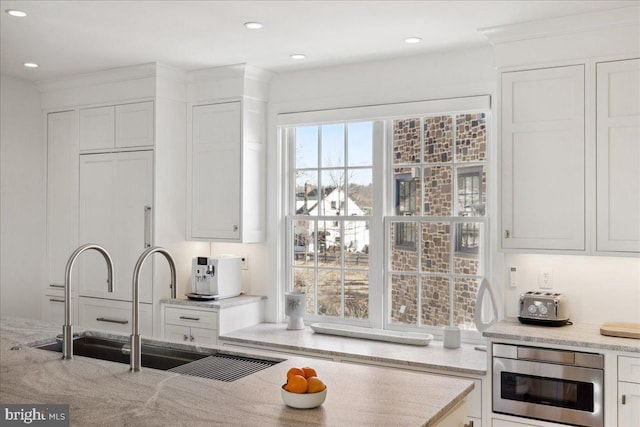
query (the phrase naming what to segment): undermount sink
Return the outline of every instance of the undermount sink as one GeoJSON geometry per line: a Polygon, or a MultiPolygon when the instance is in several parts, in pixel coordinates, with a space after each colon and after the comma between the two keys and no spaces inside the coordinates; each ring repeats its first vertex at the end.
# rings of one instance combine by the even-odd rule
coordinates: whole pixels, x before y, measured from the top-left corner
{"type": "MultiPolygon", "coordinates": [[[[141,349],[141,361],[142,367],[168,371],[194,376],[230,382],[279,363],[285,359],[258,358],[213,350],[209,352],[197,352],[157,345],[150,345],[143,342],[141,349]]],[[[130,364],[130,356],[128,349],[123,352],[123,345],[129,345],[128,341],[85,335],[73,339],[73,356],[81,356],[126,364],[130,364]]],[[[57,341],[51,343],[34,346],[34,348],[62,353],[62,342],[57,341]]]]}
{"type": "MultiPolygon", "coordinates": [[[[74,356],[81,356],[127,364],[131,361],[129,352],[123,352],[123,346],[129,344],[128,341],[121,341],[91,336],[84,336],[73,339],[73,352],[74,356]]],[[[142,366],[144,367],[162,370],[167,370],[208,356],[208,354],[179,350],[171,348],[148,345],[142,344],[142,366]]],[[[38,348],[62,353],[62,342],[57,341],[53,343],[37,346],[38,348]]]]}

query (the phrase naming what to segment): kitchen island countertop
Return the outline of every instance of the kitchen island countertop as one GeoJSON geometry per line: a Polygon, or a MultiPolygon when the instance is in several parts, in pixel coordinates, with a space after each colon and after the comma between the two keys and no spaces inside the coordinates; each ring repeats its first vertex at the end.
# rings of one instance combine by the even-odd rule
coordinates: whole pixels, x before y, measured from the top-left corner
{"type": "Polygon", "coordinates": [[[287,356],[282,357],[285,361],[236,381],[229,383],[143,368],[141,372],[131,373],[127,365],[81,357],[61,361],[60,354],[28,347],[28,343],[50,341],[61,328],[49,323],[19,319],[0,319],[0,399],[2,403],[69,404],[71,425],[92,426],[111,425],[159,426],[262,425],[286,426],[323,425],[342,426],[435,425],[474,389],[471,381],[431,375],[287,356]],[[327,399],[321,407],[309,410],[292,409],[283,404],[279,391],[288,369],[294,366],[313,366],[328,386],[327,399]]]}

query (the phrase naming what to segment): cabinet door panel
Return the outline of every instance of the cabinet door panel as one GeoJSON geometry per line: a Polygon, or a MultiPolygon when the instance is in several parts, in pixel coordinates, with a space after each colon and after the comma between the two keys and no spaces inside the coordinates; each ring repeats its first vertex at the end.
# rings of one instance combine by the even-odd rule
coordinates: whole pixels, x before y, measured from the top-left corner
{"type": "Polygon", "coordinates": [[[597,65],[597,179],[597,251],[640,252],[640,95],[640,59],[602,63],[597,65]]]}
{"type": "Polygon", "coordinates": [[[50,284],[59,285],[64,284],[66,263],[69,257],[78,245],[78,138],[77,133],[78,119],[75,111],[48,114],[47,121],[47,144],[48,148],[47,173],[47,230],[48,288],[50,284]]]}
{"type": "Polygon", "coordinates": [[[239,102],[227,103],[193,107],[192,145],[191,204],[191,228],[190,233],[193,238],[212,238],[232,240],[239,239],[240,229],[241,190],[240,186],[241,166],[241,119],[239,102]]]}
{"type": "MultiPolygon", "coordinates": [[[[90,243],[97,244],[105,248],[112,257],[116,274],[114,281],[114,292],[116,295],[119,284],[118,278],[118,263],[115,257],[115,224],[113,218],[113,212],[115,208],[115,195],[116,191],[112,184],[115,171],[115,154],[110,154],[80,155],[80,196],[79,237],[81,244],[90,243]]],[[[96,251],[86,251],[80,255],[76,263],[79,273],[79,296],[116,296],[108,294],[107,267],[103,256],[96,251]]]]}
{"type": "MultiPolygon", "coordinates": [[[[128,300],[132,298],[132,279],[136,261],[145,249],[145,234],[149,234],[149,245],[153,240],[150,231],[153,227],[150,223],[152,215],[147,215],[145,210],[153,206],[153,152],[148,151],[121,153],[117,154],[116,173],[114,179],[116,191],[115,198],[115,243],[114,250],[118,266],[117,279],[120,284],[117,289],[123,292],[128,300]]],[[[141,272],[139,286],[139,293],[140,301],[152,303],[152,277],[154,258],[147,258],[141,272]]]]}
{"type": "MultiPolygon", "coordinates": [[[[146,223],[145,206],[152,206],[153,184],[153,160],[151,151],[81,155],[80,178],[80,240],[84,243],[95,243],[103,246],[111,255],[114,263],[115,275],[113,293],[108,293],[106,282],[107,274],[105,261],[101,254],[91,251],[82,254],[78,260],[80,295],[131,301],[132,297],[132,279],[135,263],[145,247],[145,230],[152,225],[146,223]]],[[[140,283],[140,300],[144,302],[152,302],[152,271],[153,259],[148,259],[143,267],[140,283]]]]}
{"type": "Polygon", "coordinates": [[[619,382],[618,387],[619,396],[618,397],[618,427],[636,427],[640,418],[640,384],[633,383],[619,382]]]}
{"type": "Polygon", "coordinates": [[[116,133],[115,142],[116,147],[120,148],[135,147],[150,147],[154,145],[154,105],[152,101],[121,105],[115,107],[116,120],[115,118],[116,133]]]}
{"type": "Polygon", "coordinates": [[[80,150],[103,149],[109,149],[114,147],[115,141],[115,110],[113,106],[83,109],[79,113],[80,150]]]}
{"type": "Polygon", "coordinates": [[[565,250],[585,250],[585,151],[584,128],[584,66],[554,68],[504,73],[502,79],[502,248],[565,250]]]}

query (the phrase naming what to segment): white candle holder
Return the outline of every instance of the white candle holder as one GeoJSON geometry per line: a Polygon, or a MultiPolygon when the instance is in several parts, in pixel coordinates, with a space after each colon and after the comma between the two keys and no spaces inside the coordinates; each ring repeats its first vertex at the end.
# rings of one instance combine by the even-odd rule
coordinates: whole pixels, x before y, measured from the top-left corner
{"type": "Polygon", "coordinates": [[[292,330],[300,330],[305,328],[303,317],[306,310],[306,294],[303,292],[285,292],[285,313],[289,318],[287,326],[287,329],[292,330]]]}

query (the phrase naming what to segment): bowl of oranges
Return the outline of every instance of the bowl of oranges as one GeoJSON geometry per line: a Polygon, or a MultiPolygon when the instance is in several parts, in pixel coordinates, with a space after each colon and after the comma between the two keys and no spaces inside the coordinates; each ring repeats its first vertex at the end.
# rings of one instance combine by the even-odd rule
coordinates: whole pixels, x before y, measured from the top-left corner
{"type": "Polygon", "coordinates": [[[287,375],[287,382],[282,386],[281,391],[282,399],[287,406],[300,409],[308,409],[320,406],[325,400],[327,392],[327,388],[323,381],[318,378],[317,372],[313,368],[307,367],[299,368],[295,367],[288,370],[287,375]]]}

